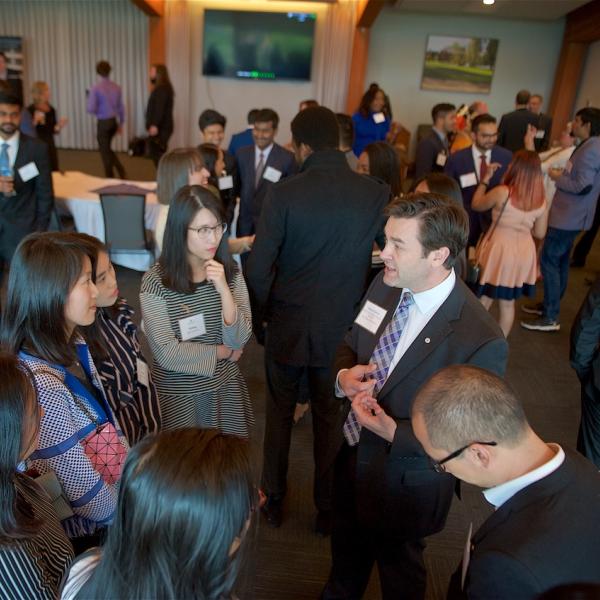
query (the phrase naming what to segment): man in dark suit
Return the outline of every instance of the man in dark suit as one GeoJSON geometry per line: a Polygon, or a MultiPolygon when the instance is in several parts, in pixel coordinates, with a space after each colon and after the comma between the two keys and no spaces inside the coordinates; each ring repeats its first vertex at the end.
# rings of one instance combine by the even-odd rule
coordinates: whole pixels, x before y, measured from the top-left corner
{"type": "Polygon", "coordinates": [[[486,489],[483,494],[496,509],[472,537],[469,532],[463,562],[451,580],[448,597],[475,600],[507,599],[533,600],[552,588],[570,583],[600,583],[600,475],[596,467],[578,454],[553,443],[546,443],[531,429],[521,404],[509,386],[493,373],[471,366],[452,366],[437,372],[418,393],[412,408],[412,425],[417,438],[433,461],[434,468],[486,489]]]}
{"type": "Polygon", "coordinates": [[[351,323],[365,288],[370,269],[373,243],[383,227],[383,209],[389,198],[389,186],[377,180],[362,176],[350,170],[343,152],[338,150],[339,136],[338,124],[333,112],[323,107],[310,107],[301,112],[294,118],[291,128],[296,157],[302,164],[300,173],[271,187],[260,219],[255,242],[247,264],[247,279],[252,300],[255,331],[260,338],[266,321],[265,358],[268,391],[264,447],[263,484],[268,497],[264,512],[271,526],[279,526],[282,518],[282,504],[285,493],[291,430],[300,381],[307,376],[312,407],[315,464],[314,501],[319,512],[316,527],[318,533],[326,534],[330,531],[333,463],[341,438],[339,402],[334,398],[332,364],[337,346],[351,323]]]}
{"type": "Polygon", "coordinates": [[[247,115],[247,120],[248,126],[244,131],[233,134],[229,144],[228,151],[231,155],[235,156],[237,152],[240,148],[254,143],[252,132],[256,116],[259,112],[259,109],[251,109],[247,115]]]}
{"type": "Polygon", "coordinates": [[[410,407],[417,390],[438,369],[451,364],[476,364],[503,374],[506,366],[508,347],[500,328],[454,272],[453,265],[465,246],[468,234],[468,219],[464,210],[447,197],[429,193],[413,193],[390,204],[386,211],[389,216],[385,229],[387,243],[381,254],[386,269],[372,282],[352,327],[338,351],[335,366],[337,374],[336,394],[351,401],[344,404],[344,441],[336,461],[331,574],[322,595],[323,600],[361,598],[368,583],[373,564],[377,562],[384,600],[421,599],[425,596],[426,574],[423,560],[424,538],[443,529],[456,482],[451,476],[434,472],[410,425],[410,407]]]}
{"type": "Polygon", "coordinates": [[[238,173],[237,194],[240,198],[240,209],[237,227],[237,233],[238,237],[251,235],[255,233],[265,196],[270,187],[278,181],[296,173],[297,167],[294,154],[280,146],[274,141],[279,123],[279,118],[276,112],[267,108],[259,111],[256,117],[252,133],[254,142],[253,146],[244,146],[237,151],[236,158],[238,173]]]}
{"type": "Polygon", "coordinates": [[[47,230],[53,206],[53,197],[51,173],[47,146],[42,142],[30,138],[19,132],[19,128],[22,103],[19,97],[7,91],[0,90],[0,279],[1,281],[3,263],[10,263],[13,254],[21,239],[31,232],[47,230]]]}
{"type": "Polygon", "coordinates": [[[498,144],[503,147],[513,152],[517,151],[524,148],[524,137],[527,131],[528,125],[538,128],[538,115],[534,114],[528,108],[528,104],[531,96],[529,90],[520,90],[517,94],[515,102],[515,110],[502,116],[498,131],[498,144]]]}
{"type": "Polygon", "coordinates": [[[541,112],[541,108],[543,103],[543,97],[539,94],[531,94],[527,109],[538,117],[537,130],[534,139],[534,144],[536,152],[542,152],[548,150],[550,146],[550,141],[552,125],[552,118],[548,115],[541,112]]]}
{"type": "Polygon", "coordinates": [[[478,115],[473,121],[471,134],[473,145],[451,155],[446,164],[445,173],[457,181],[462,191],[464,206],[469,216],[469,231],[468,247],[475,246],[482,232],[488,229],[490,222],[490,212],[482,213],[472,211],[471,202],[477,186],[485,174],[489,165],[493,163],[500,164],[489,183],[488,190],[499,185],[506,170],[512,159],[511,152],[497,145],[498,129],[495,118],[488,114],[478,115]]]}
{"type": "Polygon", "coordinates": [[[416,153],[415,164],[415,178],[419,179],[432,172],[443,172],[447,160],[450,154],[449,149],[449,136],[455,131],[456,123],[456,108],[453,104],[442,103],[434,106],[432,112],[433,127],[430,133],[418,142],[416,153]]]}

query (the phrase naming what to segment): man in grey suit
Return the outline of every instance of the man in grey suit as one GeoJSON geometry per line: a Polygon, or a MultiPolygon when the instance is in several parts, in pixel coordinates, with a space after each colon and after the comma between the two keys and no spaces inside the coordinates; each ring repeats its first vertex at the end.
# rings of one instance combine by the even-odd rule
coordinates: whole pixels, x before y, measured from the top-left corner
{"type": "Polygon", "coordinates": [[[429,460],[413,433],[410,423],[410,407],[418,388],[442,367],[453,364],[474,364],[503,375],[506,366],[508,346],[497,324],[454,272],[453,265],[466,245],[468,234],[468,218],[465,210],[444,196],[427,193],[415,193],[391,203],[387,209],[388,219],[385,228],[387,242],[381,254],[386,269],[371,284],[352,327],[338,351],[336,361],[336,394],[351,401],[344,403],[344,441],[337,456],[335,469],[331,573],[322,595],[323,600],[361,599],[368,583],[373,565],[377,561],[383,600],[422,599],[425,594],[426,574],[423,560],[424,538],[444,528],[455,485],[453,477],[433,471],[429,460]]]}
{"type": "Polygon", "coordinates": [[[546,332],[560,330],[559,316],[561,300],[567,288],[569,267],[569,258],[574,241],[580,231],[588,231],[593,223],[596,205],[600,191],[600,108],[587,107],[578,111],[574,120],[572,128],[573,135],[581,140],[563,171],[551,169],[548,174],[555,181],[556,189],[550,212],[548,232],[545,239],[541,257],[541,270],[544,282],[544,299],[542,303],[523,306],[524,313],[539,315],[537,319],[520,322],[523,328],[546,332]]]}

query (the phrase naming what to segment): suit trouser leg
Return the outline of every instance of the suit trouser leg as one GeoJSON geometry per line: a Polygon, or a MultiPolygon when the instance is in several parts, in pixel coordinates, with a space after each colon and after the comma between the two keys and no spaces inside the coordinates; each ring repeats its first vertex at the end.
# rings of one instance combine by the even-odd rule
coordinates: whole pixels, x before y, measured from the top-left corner
{"type": "Polygon", "coordinates": [[[383,600],[422,600],[425,596],[427,578],[423,555],[425,544],[424,540],[413,540],[401,542],[383,544],[377,547],[376,561],[378,568],[383,600]]]}
{"type": "Polygon", "coordinates": [[[593,385],[591,381],[581,381],[581,418],[577,442],[577,450],[596,465],[600,470],[600,395],[593,385]]]}
{"type": "Polygon", "coordinates": [[[117,171],[120,178],[125,179],[125,171],[122,165],[113,151],[111,147],[112,140],[118,129],[118,125],[116,119],[99,119],[97,123],[97,139],[106,177],[113,177],[113,165],[117,171]]]}

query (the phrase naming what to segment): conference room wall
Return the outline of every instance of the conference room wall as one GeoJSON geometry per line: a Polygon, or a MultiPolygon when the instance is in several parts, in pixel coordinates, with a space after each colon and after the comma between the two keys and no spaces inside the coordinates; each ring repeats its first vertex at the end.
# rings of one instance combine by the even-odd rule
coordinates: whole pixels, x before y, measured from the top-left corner
{"type": "Polygon", "coordinates": [[[600,40],[590,45],[580,83],[577,99],[575,106],[575,110],[588,106],[600,107],[600,79],[598,75],[600,72],[600,40]]]}
{"type": "Polygon", "coordinates": [[[125,133],[115,138],[113,148],[125,150],[130,136],[144,132],[144,114],[148,93],[148,17],[128,0],[113,0],[100,2],[60,0],[45,1],[19,0],[2,0],[0,8],[0,36],[21,36],[23,40],[25,63],[25,103],[30,103],[30,86],[36,80],[46,81],[51,89],[52,103],[56,108],[59,117],[66,116],[70,124],[55,138],[58,147],[84,149],[97,149],[94,118],[86,113],[86,91],[96,82],[95,65],[99,59],[107,59],[113,67],[112,78],[122,86],[126,113],[125,133]]]}
{"type": "Polygon", "coordinates": [[[564,28],[564,19],[550,22],[508,20],[462,16],[403,13],[388,7],[381,12],[371,31],[367,82],[377,81],[390,96],[394,117],[411,131],[411,153],[415,151],[417,125],[431,122],[430,108],[438,102],[451,102],[458,105],[480,99],[487,102],[491,113],[498,117],[513,109],[516,92],[523,88],[543,94],[546,104],[550,96],[564,28]],[[427,38],[429,34],[455,36],[496,38],[500,41],[490,95],[424,90],[420,88],[427,38]]]}

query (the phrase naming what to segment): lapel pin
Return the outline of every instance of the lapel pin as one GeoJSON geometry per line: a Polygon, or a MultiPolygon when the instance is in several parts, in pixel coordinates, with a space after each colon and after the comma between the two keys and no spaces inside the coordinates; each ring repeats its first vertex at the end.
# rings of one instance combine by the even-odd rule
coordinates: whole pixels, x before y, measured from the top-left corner
{"type": "Polygon", "coordinates": [[[424,338],[426,339],[424,340],[426,344],[429,344],[431,341],[429,337],[426,337],[428,338],[424,338]]]}

